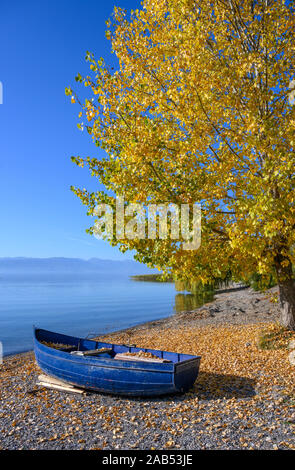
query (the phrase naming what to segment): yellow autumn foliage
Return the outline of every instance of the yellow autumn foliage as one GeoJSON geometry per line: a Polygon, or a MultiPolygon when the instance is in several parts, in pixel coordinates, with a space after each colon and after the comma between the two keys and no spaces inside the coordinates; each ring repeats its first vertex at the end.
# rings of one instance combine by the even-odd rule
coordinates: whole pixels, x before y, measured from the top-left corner
{"type": "Polygon", "coordinates": [[[197,251],[187,251],[172,239],[110,239],[113,245],[119,244],[122,250],[133,249],[140,261],[171,272],[180,279],[197,279],[205,283],[216,277],[222,277],[230,270],[235,278],[246,278],[254,272],[268,274],[275,266],[280,283],[291,277],[294,260],[295,225],[294,118],[295,109],[290,98],[290,84],[294,78],[294,11],[284,1],[214,0],[210,2],[199,0],[144,0],[142,9],[134,11],[128,20],[124,10],[115,8],[112,20],[107,23],[107,37],[118,60],[118,70],[110,70],[102,59],[96,60],[91,53],[86,54],[91,68],[90,75],[78,80],[88,86],[93,98],[81,104],[88,123],[87,129],[96,144],[107,152],[104,159],[73,158],[79,166],[88,165],[91,171],[106,188],[106,192],[89,193],[86,189],[73,188],[92,215],[96,205],[101,202],[114,206],[114,198],[110,194],[123,194],[127,202],[192,204],[197,202],[202,204],[202,245],[197,251]]]}

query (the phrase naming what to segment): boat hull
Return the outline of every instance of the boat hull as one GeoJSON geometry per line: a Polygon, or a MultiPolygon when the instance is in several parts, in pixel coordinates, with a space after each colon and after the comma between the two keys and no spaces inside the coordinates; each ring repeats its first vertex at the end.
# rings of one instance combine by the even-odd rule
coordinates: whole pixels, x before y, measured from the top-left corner
{"type": "Polygon", "coordinates": [[[34,350],[37,363],[41,370],[47,374],[77,387],[104,393],[131,396],[155,396],[187,391],[192,386],[198,375],[200,356],[192,356],[154,350],[144,350],[171,357],[171,362],[161,363],[136,361],[116,360],[105,357],[77,356],[68,353],[42,344],[40,337],[45,337],[46,341],[58,342],[79,346],[83,350],[97,347],[112,347],[114,351],[119,352],[131,351],[141,349],[120,345],[115,345],[108,343],[103,343],[52,333],[45,330],[36,330],[34,337],[34,350]],[[176,357],[184,360],[176,361],[176,357]]]}

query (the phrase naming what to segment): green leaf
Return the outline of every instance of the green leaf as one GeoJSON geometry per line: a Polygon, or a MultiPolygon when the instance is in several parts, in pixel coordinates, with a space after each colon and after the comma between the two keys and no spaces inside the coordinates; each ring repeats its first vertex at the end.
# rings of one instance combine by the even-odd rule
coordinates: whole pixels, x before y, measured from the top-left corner
{"type": "Polygon", "coordinates": [[[83,79],[80,73],[79,72],[75,78],[76,82],[82,83],[83,79]]]}
{"type": "Polygon", "coordinates": [[[70,87],[66,87],[68,88],[65,88],[65,92],[66,96],[68,96],[72,95],[72,89],[70,87]]]}

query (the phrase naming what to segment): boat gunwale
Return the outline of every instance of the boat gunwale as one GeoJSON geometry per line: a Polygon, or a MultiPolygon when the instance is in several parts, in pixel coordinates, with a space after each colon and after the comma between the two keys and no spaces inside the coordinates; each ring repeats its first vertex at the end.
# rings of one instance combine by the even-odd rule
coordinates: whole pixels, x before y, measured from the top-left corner
{"type": "MultiPolygon", "coordinates": [[[[115,360],[115,363],[110,361],[114,361],[114,358],[97,358],[86,356],[71,356],[67,353],[63,351],[58,351],[56,358],[65,362],[76,363],[82,365],[94,367],[94,366],[102,368],[123,369],[130,370],[131,368],[136,369],[136,371],[154,372],[167,373],[173,373],[175,369],[175,363],[172,362],[168,363],[164,363],[165,366],[170,366],[170,368],[163,368],[163,363],[148,363],[141,361],[133,361],[115,360]],[[159,369],[150,367],[155,364],[162,366],[159,369]],[[141,367],[143,363],[147,367],[141,367]]],[[[40,352],[46,356],[53,357],[53,355],[45,350],[39,349],[40,352]]],[[[49,349],[51,351],[55,349],[42,345],[45,348],[49,349]]],[[[191,359],[187,361],[191,361],[195,359],[191,359]]]]}
{"type": "MultiPolygon", "coordinates": [[[[87,366],[87,363],[92,366],[96,365],[102,367],[118,368],[121,363],[126,364],[126,367],[120,367],[123,369],[128,369],[132,366],[146,365],[143,370],[153,370],[148,368],[148,366],[156,365],[160,365],[161,369],[153,369],[156,371],[171,373],[173,368],[174,373],[176,365],[184,365],[197,359],[200,360],[202,356],[176,352],[144,348],[141,349],[147,349],[151,352],[165,352],[175,354],[187,355],[191,357],[182,361],[173,361],[165,363],[161,362],[152,362],[138,361],[120,359],[116,359],[116,364],[110,365],[114,359],[113,357],[82,356],[71,356],[69,352],[53,348],[44,344],[37,338],[36,333],[37,330],[42,330],[50,333],[59,334],[51,331],[39,328],[34,328],[34,339],[40,348],[45,348],[44,352],[46,355],[53,356],[49,351],[56,351],[56,356],[69,362],[83,363],[87,366]],[[166,366],[170,366],[166,370],[166,366]]],[[[91,339],[87,339],[87,341],[91,341],[95,343],[103,343],[110,346],[116,345],[116,343],[105,343],[102,341],[98,341],[91,339]]],[[[83,340],[83,338],[60,334],[66,336],[80,340],[83,340]]],[[[140,368],[136,366],[136,370],[140,370],[140,368]]],[[[118,344],[117,346],[122,346],[118,344]]]]}

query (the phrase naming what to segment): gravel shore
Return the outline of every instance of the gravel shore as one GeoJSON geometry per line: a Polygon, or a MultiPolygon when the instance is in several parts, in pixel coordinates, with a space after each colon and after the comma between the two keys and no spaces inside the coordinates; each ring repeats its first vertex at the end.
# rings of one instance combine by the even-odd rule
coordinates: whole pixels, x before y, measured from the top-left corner
{"type": "Polygon", "coordinates": [[[264,449],[295,449],[295,419],[294,368],[288,363],[286,350],[261,351],[257,347],[257,333],[278,319],[278,306],[269,300],[275,289],[265,294],[253,292],[250,288],[217,293],[214,301],[194,311],[176,314],[166,319],[153,322],[107,336],[114,342],[134,342],[139,346],[175,350],[202,355],[200,374],[192,390],[186,394],[154,398],[128,398],[92,393],[84,396],[38,388],[35,384],[39,371],[32,352],[6,358],[1,368],[0,449],[264,449]]]}

